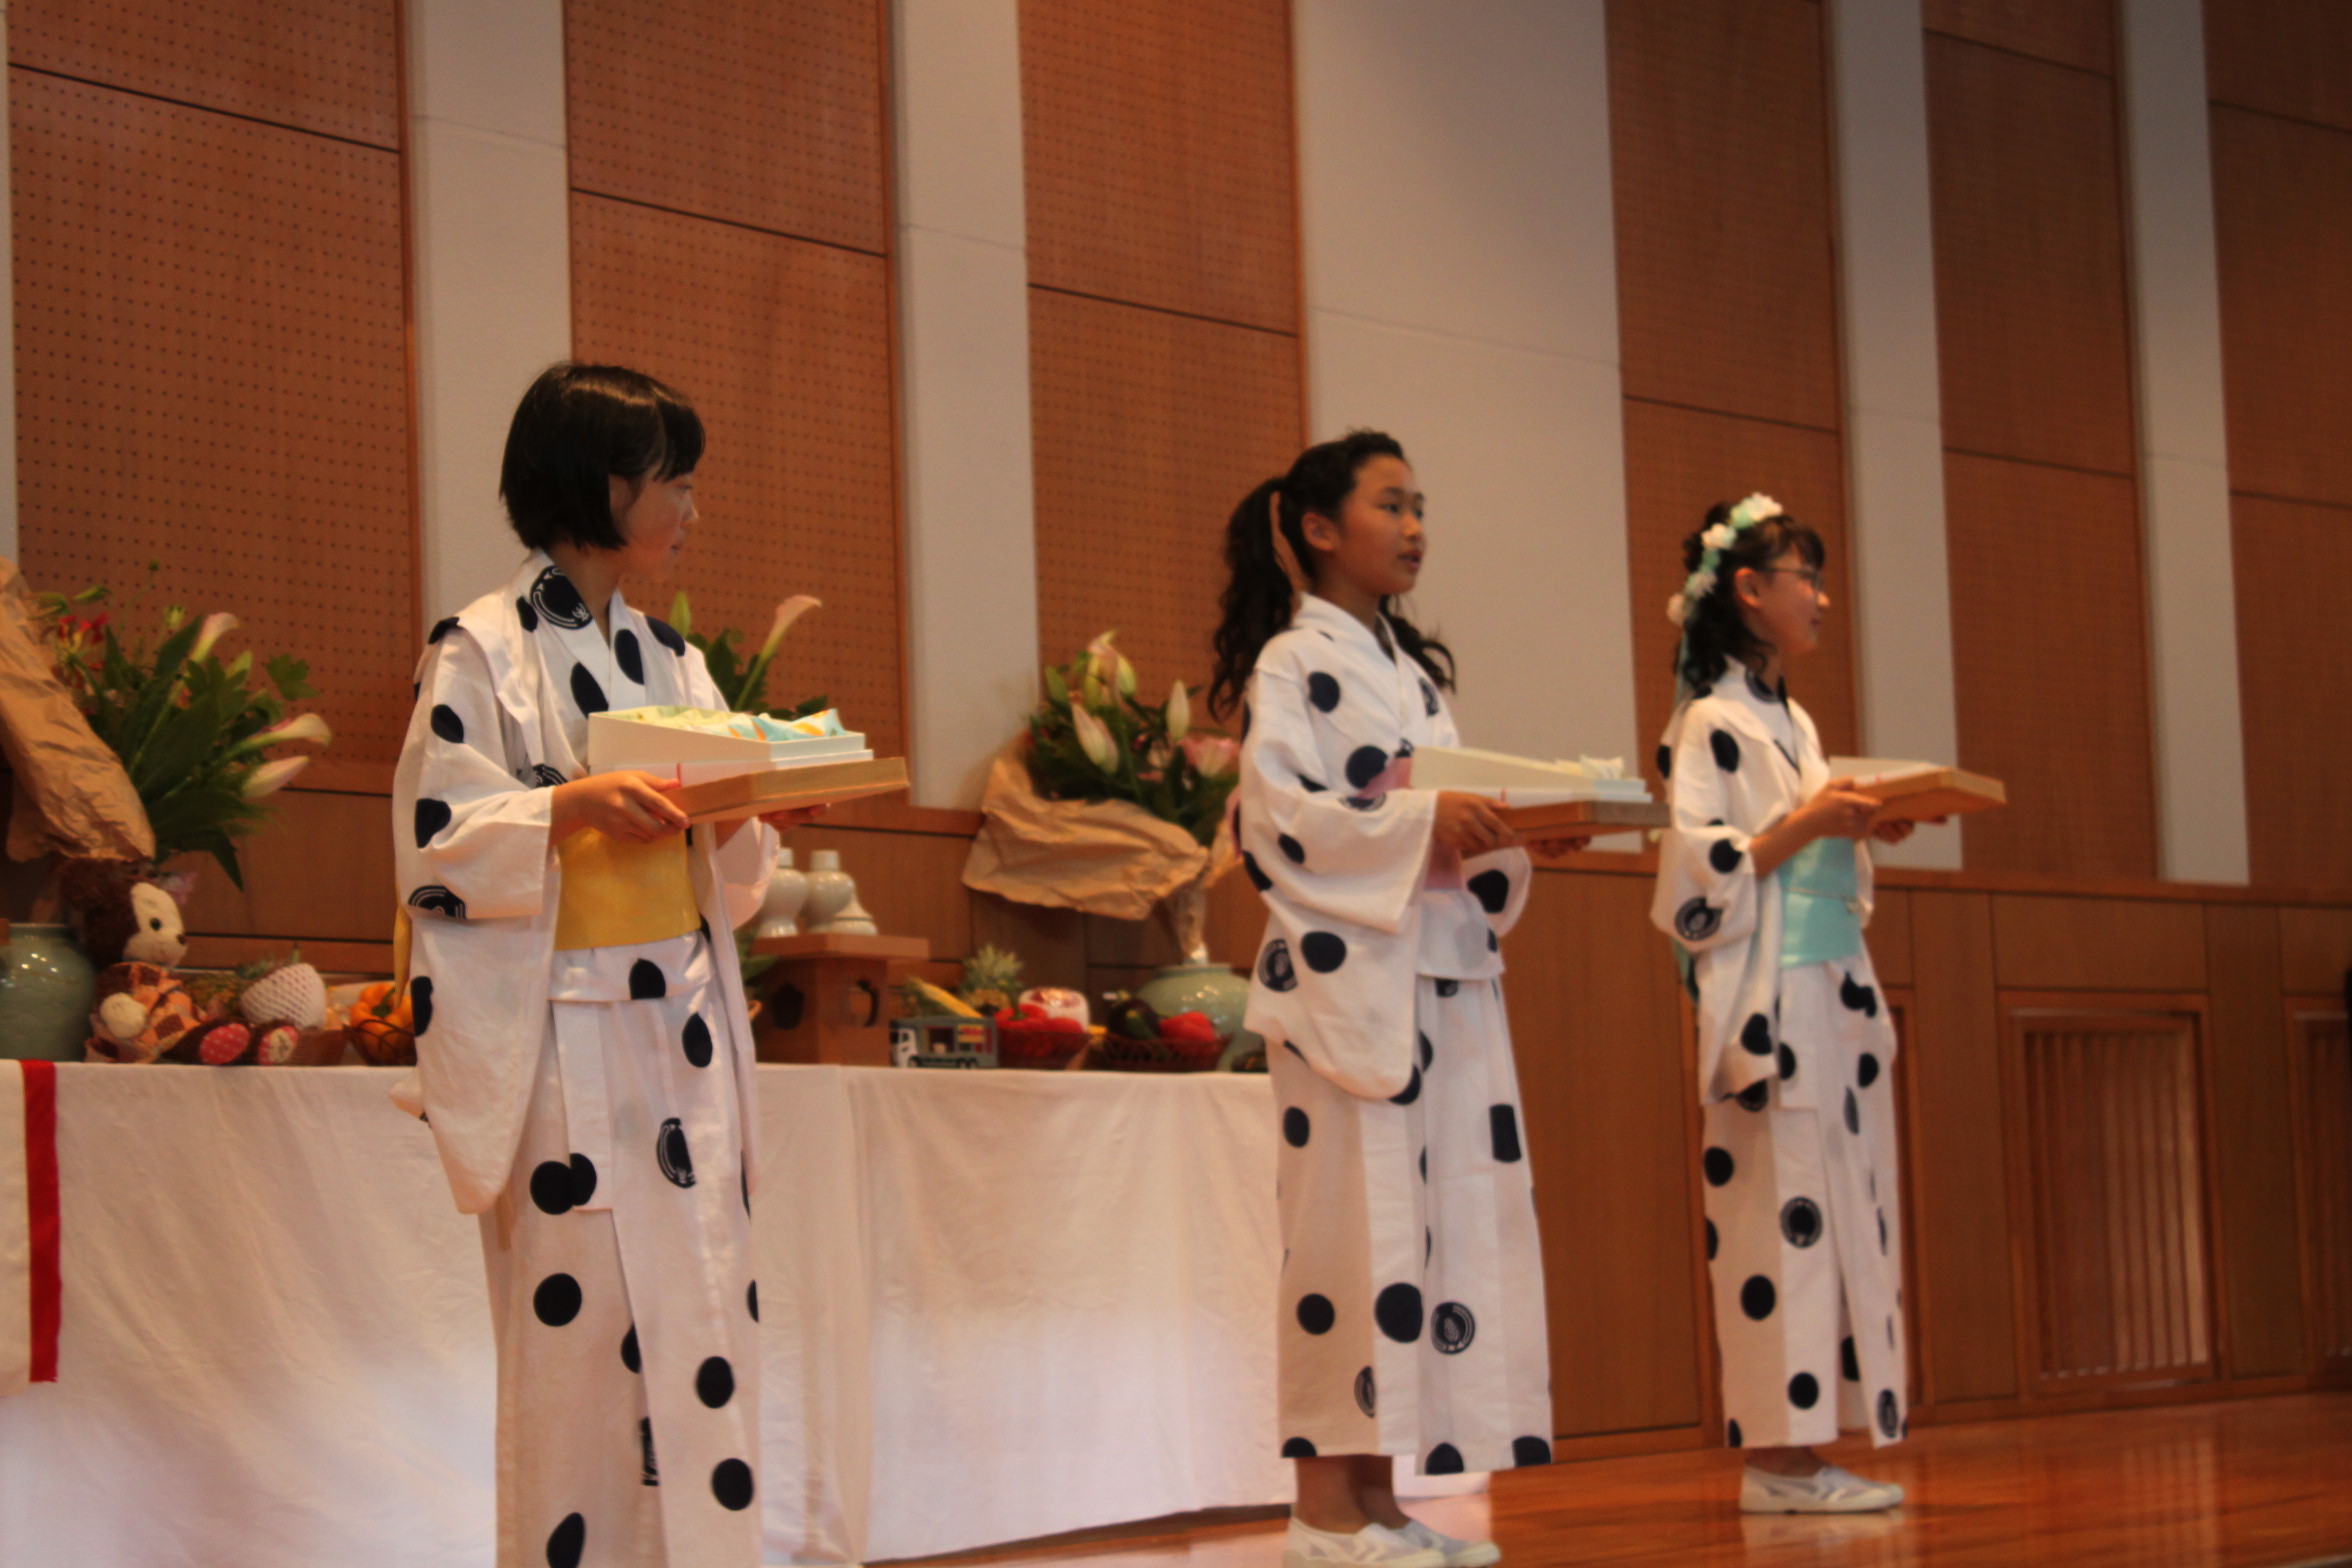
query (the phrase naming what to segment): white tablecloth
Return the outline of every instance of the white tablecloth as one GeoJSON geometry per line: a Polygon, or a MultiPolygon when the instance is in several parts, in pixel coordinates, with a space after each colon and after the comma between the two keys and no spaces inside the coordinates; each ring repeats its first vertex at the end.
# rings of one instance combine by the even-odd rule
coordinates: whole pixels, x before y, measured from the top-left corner
{"type": "MultiPolygon", "coordinates": [[[[927,1554],[1180,1511],[1281,1501],[1290,1481],[1275,1453],[1273,1123],[1265,1078],[761,1069],[765,1179],[755,1206],[765,1351],[763,1486],[769,1562],[845,1562],[927,1554]]],[[[387,1071],[66,1067],[57,1075],[64,1288],[59,1380],[0,1400],[0,1568],[490,1564],[493,1360],[476,1223],[452,1209],[426,1130],[386,1103],[387,1071]]]]}

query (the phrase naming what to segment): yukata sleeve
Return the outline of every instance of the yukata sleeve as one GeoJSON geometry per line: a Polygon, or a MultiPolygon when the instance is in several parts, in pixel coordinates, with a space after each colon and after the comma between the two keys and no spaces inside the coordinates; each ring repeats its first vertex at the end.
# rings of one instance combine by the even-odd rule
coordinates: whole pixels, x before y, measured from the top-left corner
{"type": "Polygon", "coordinates": [[[1388,933],[1399,931],[1424,881],[1434,829],[1436,797],[1431,791],[1399,789],[1378,797],[1342,796],[1324,776],[1330,771],[1319,756],[1304,683],[1290,673],[1262,666],[1251,680],[1250,728],[1241,750],[1236,831],[1245,871],[1260,892],[1275,892],[1303,912],[1388,933]]]}
{"type": "MultiPolygon", "coordinates": [[[[757,914],[771,876],[781,836],[754,817],[723,842],[715,841],[711,864],[720,885],[730,928],[739,927],[757,914]]],[[[690,706],[724,711],[729,706],[709,674],[702,650],[688,644],[681,655],[683,683],[690,706]]],[[[713,825],[707,830],[715,834],[720,825],[713,825]]]]}
{"type": "Polygon", "coordinates": [[[1525,849],[1511,848],[1463,860],[1464,885],[1478,899],[1496,939],[1509,934],[1521,917],[1533,885],[1533,864],[1525,849]]]}
{"type": "Polygon", "coordinates": [[[552,790],[523,782],[510,768],[500,710],[486,655],[461,626],[427,650],[415,707],[395,777],[394,802],[396,862],[404,900],[415,909],[458,919],[529,918],[541,912],[549,880],[552,790]]]}
{"type": "Polygon", "coordinates": [[[1734,789],[1727,771],[1737,766],[1738,740],[1713,720],[1702,699],[1685,716],[1678,745],[1672,750],[1669,786],[1673,823],[1661,837],[1658,878],[1651,912],[1653,924],[1695,954],[1747,939],[1757,927],[1761,894],[1750,851],[1752,834],[1735,825],[1734,789]]]}

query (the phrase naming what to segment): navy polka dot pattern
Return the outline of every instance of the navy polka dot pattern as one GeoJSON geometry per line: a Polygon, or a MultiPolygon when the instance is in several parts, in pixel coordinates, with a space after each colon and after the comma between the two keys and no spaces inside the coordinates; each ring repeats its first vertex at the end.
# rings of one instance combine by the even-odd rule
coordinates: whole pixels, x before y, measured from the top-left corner
{"type": "Polygon", "coordinates": [[[640,644],[633,631],[623,627],[615,633],[612,646],[616,666],[628,680],[641,686],[645,684],[645,672],[640,644]]]}
{"type": "Polygon", "coordinates": [[[1552,1461],[1552,1450],[1548,1440],[1540,1436],[1527,1435],[1515,1438],[1513,1442],[1513,1456],[1515,1467],[1527,1467],[1549,1465],[1552,1461]]]}
{"type": "Polygon", "coordinates": [[[755,1486],[753,1473],[749,1465],[740,1459],[731,1458],[723,1461],[713,1469],[711,1483],[713,1495],[725,1509],[738,1512],[749,1507],[754,1499],[755,1486]]]}
{"type": "Polygon", "coordinates": [[[1777,1301],[1777,1289],[1769,1277],[1760,1274],[1750,1276],[1741,1288],[1740,1299],[1742,1310],[1752,1320],[1761,1321],[1773,1314],[1777,1301]]]}
{"type": "Polygon", "coordinates": [[[1284,1111],[1282,1119],[1283,1134],[1286,1141],[1292,1148],[1303,1148],[1308,1144],[1311,1134],[1311,1122],[1307,1112],[1293,1105],[1284,1111]]]}
{"type": "Polygon", "coordinates": [[[1499,1163],[1515,1163],[1523,1157],[1515,1108],[1508,1103],[1492,1105],[1489,1112],[1490,1132],[1493,1157],[1499,1163]]]}
{"type": "Polygon", "coordinates": [[[438,644],[451,631],[459,626],[459,618],[455,616],[448,616],[437,622],[429,632],[427,641],[429,645],[438,644]]]}
{"type": "Polygon", "coordinates": [[[1743,1049],[1752,1054],[1760,1056],[1773,1055],[1774,1047],[1770,1020],[1762,1013],[1751,1014],[1742,1027],[1740,1037],[1743,1049]]]}
{"type": "Polygon", "coordinates": [[[1384,1287],[1375,1299],[1374,1312],[1376,1325],[1389,1339],[1401,1343],[1417,1342],[1422,1332],[1424,1313],[1421,1291],[1413,1284],[1398,1282],[1384,1287]]]}
{"type": "Polygon", "coordinates": [[[1321,781],[1301,775],[1298,780],[1299,785],[1309,793],[1322,793],[1328,791],[1328,786],[1321,781]]]}
{"type": "Polygon", "coordinates": [[[1511,890],[1510,882],[1506,873],[1499,869],[1490,869],[1481,872],[1468,879],[1467,886],[1489,916],[1501,915],[1508,906],[1511,890]]]}
{"type": "Polygon", "coordinates": [[[1307,1334],[1319,1336],[1328,1333],[1336,1323],[1336,1308],[1326,1296],[1311,1293],[1301,1297],[1294,1313],[1300,1326],[1307,1334]]]}
{"type": "Polygon", "coordinates": [[[1782,1235],[1789,1245],[1802,1249],[1812,1247],[1821,1239],[1825,1228],[1822,1212],[1812,1199],[1800,1196],[1791,1199],[1783,1206],[1780,1218],[1782,1235]]]}
{"type": "Polygon", "coordinates": [[[1467,1306],[1458,1302],[1443,1302],[1430,1315],[1431,1344],[1443,1354],[1456,1355],[1468,1349],[1476,1338],[1476,1319],[1467,1306]]]}
{"type": "Polygon", "coordinates": [[[1440,1443],[1431,1450],[1421,1467],[1424,1474],[1433,1476],[1459,1474],[1464,1472],[1464,1460],[1458,1449],[1452,1443],[1440,1443]]]}
{"type": "Polygon", "coordinates": [[[583,1301],[581,1286],[570,1273],[557,1272],[546,1276],[535,1289],[532,1308],[539,1321],[551,1327],[561,1327],[570,1323],[580,1312],[583,1301]]]}
{"type": "Polygon", "coordinates": [[[1442,999],[1455,997],[1459,991],[1459,982],[1451,979],[1442,979],[1435,982],[1436,995],[1442,999]]]}
{"type": "Polygon", "coordinates": [[[1818,1402],[1820,1395],[1818,1380],[1810,1373],[1798,1373],[1789,1381],[1788,1394],[1790,1404],[1801,1410],[1810,1409],[1818,1402]]]}
{"type": "Polygon", "coordinates": [[[413,1031],[416,1036],[423,1037],[430,1029],[434,1014],[434,984],[430,976],[414,975],[409,984],[409,998],[411,1006],[413,1031]]]}
{"type": "Polygon", "coordinates": [[[1350,754],[1345,763],[1345,776],[1352,787],[1360,791],[1365,789],[1382,775],[1389,763],[1389,755],[1378,747],[1366,745],[1358,748],[1350,754]]]}
{"type": "Polygon", "coordinates": [[[592,1200],[598,1184],[598,1174],[592,1161],[584,1154],[574,1153],[568,1162],[543,1161],[535,1168],[529,1182],[529,1189],[535,1206],[549,1215],[561,1215],[592,1200]]]}
{"type": "Polygon", "coordinates": [[[1661,779],[1670,781],[1672,773],[1672,751],[1666,744],[1659,744],[1655,756],[1655,764],[1661,779]]]}
{"type": "Polygon", "coordinates": [[[1286,1440],[1282,1446],[1281,1457],[1287,1459],[1308,1459],[1317,1457],[1317,1451],[1313,1443],[1302,1437],[1293,1437],[1286,1440]]]}
{"type": "Polygon", "coordinates": [[[1318,671],[1308,675],[1306,686],[1308,700],[1315,709],[1326,714],[1334,712],[1340,704],[1342,692],[1338,681],[1329,674],[1318,671]]]}
{"type": "Polygon", "coordinates": [[[1360,1369],[1354,1381],[1352,1392],[1359,1411],[1367,1418],[1374,1418],[1377,1414],[1377,1391],[1373,1367],[1366,1366],[1360,1369]]]}
{"type": "Polygon", "coordinates": [[[1759,1080],[1732,1097],[1743,1110],[1753,1112],[1762,1111],[1770,1104],[1771,1080],[1759,1080]]]}
{"type": "Polygon", "coordinates": [[[1722,911],[1707,903],[1704,898],[1694,896],[1683,903],[1676,912],[1674,923],[1678,935],[1687,942],[1703,942],[1714,936],[1721,924],[1722,911]]]}
{"type": "Polygon", "coordinates": [[[1741,760],[1741,749],[1735,737],[1720,728],[1711,731],[1709,738],[1710,749],[1718,767],[1726,772],[1736,772],[1741,760]]]}
{"type": "Polygon", "coordinates": [[[1728,839],[1717,839],[1709,846],[1708,859],[1710,864],[1717,873],[1728,875],[1738,870],[1744,855],[1739,847],[1728,839]]]}
{"type": "Polygon", "coordinates": [[[1346,961],[1348,950],[1346,941],[1336,933],[1324,931],[1309,931],[1300,938],[1299,951],[1309,969],[1319,974],[1329,974],[1339,969],[1346,961]]]}
{"type": "Polygon", "coordinates": [[[551,566],[542,571],[530,589],[530,604],[545,618],[559,627],[577,629],[587,626],[593,618],[590,608],[577,589],[559,568],[551,566]]]}
{"type": "Polygon", "coordinates": [[[746,1292],[746,1307],[748,1315],[754,1322],[758,1322],[760,1315],[758,1299],[757,1281],[747,1283],[746,1292]]]}
{"type": "Polygon", "coordinates": [[[1433,1044],[1425,1031],[1417,1034],[1417,1044],[1420,1060],[1420,1066],[1425,1070],[1433,1064],[1435,1054],[1433,1044]]]}
{"type": "Polygon", "coordinates": [[[1716,1259],[1719,1248],[1719,1234],[1712,1219],[1705,1221],[1705,1247],[1707,1260],[1711,1263],[1716,1259]]]}
{"type": "Polygon", "coordinates": [[[1734,1156],[1726,1149],[1719,1147],[1710,1147],[1704,1151],[1702,1162],[1704,1177],[1711,1186],[1721,1187],[1731,1180],[1736,1168],[1734,1156]]]}
{"type": "Polygon", "coordinates": [[[1285,857],[1295,865],[1304,865],[1306,858],[1305,850],[1298,840],[1288,834],[1279,834],[1277,840],[1278,846],[1285,857]]]}
{"type": "Polygon", "coordinates": [[[628,1331],[621,1344],[620,1353],[623,1364],[631,1374],[642,1374],[642,1358],[637,1329],[633,1324],[628,1331]]]}
{"type": "Polygon", "coordinates": [[[1743,1446],[1743,1434],[1739,1422],[1731,1419],[1727,1424],[1727,1446],[1737,1449],[1743,1446]]]}
{"type": "Polygon", "coordinates": [[[550,1534],[545,1547],[545,1557],[549,1568],[578,1568],[583,1556],[586,1537],[586,1523],[582,1514],[574,1512],[564,1517],[550,1534]]]}
{"type": "Polygon", "coordinates": [[[650,960],[640,958],[633,962],[628,976],[629,994],[632,1000],[659,999],[666,995],[667,985],[662,969],[650,960]]]}
{"type": "Polygon", "coordinates": [[[581,712],[591,715],[609,710],[609,703],[601,685],[584,665],[574,664],[569,681],[572,697],[581,712]]]}
{"type": "Polygon", "coordinates": [[[465,919],[466,907],[462,899],[447,887],[437,884],[427,884],[412,890],[406,901],[409,907],[455,919],[465,919]]]}
{"type": "Polygon", "coordinates": [[[714,1054],[714,1043],[711,1030],[698,1011],[690,1016],[682,1030],[682,1050],[689,1064],[697,1068],[706,1068],[711,1064],[714,1054]]]}
{"type": "Polygon", "coordinates": [[[536,633],[539,623],[539,615],[527,599],[517,599],[516,609],[523,628],[528,633],[536,633]]]}
{"type": "Polygon", "coordinates": [[[1259,893],[1263,894],[1271,890],[1273,885],[1272,879],[1262,870],[1253,853],[1245,850],[1241,854],[1240,859],[1248,879],[1259,893]]]}
{"type": "Polygon", "coordinates": [[[1796,1076],[1798,1065],[1796,1054],[1787,1044],[1783,1043],[1777,1047],[1777,1068],[1779,1078],[1784,1081],[1791,1080],[1796,1076]]]}
{"type": "Polygon", "coordinates": [[[663,1176],[674,1185],[682,1188],[694,1186],[695,1176],[691,1155],[680,1118],[673,1117],[665,1120],[656,1135],[656,1160],[663,1176]]]}
{"type": "Polygon", "coordinates": [[[1391,1098],[1390,1103],[1402,1106],[1411,1105],[1420,1098],[1423,1084],[1421,1069],[1417,1065],[1411,1069],[1409,1080],[1405,1088],[1391,1098]]]}
{"type": "Polygon", "coordinates": [[[466,730],[461,716],[448,704],[436,704],[430,714],[429,723],[434,735],[451,744],[461,744],[465,741],[466,730]]]}
{"type": "Polygon", "coordinates": [[[1259,981],[1274,992],[1288,992],[1296,989],[1297,981],[1287,943],[1280,938],[1275,938],[1266,945],[1261,954],[1257,972],[1259,981]]]}
{"type": "Polygon", "coordinates": [[[1840,1348],[1841,1368],[1841,1376],[1847,1381],[1858,1383],[1862,1379],[1854,1340],[1850,1335],[1842,1339],[1840,1348]]]}
{"type": "Polygon", "coordinates": [[[1859,1134],[1860,1128],[1858,1103],[1853,1091],[1849,1088],[1844,1092],[1843,1111],[1844,1124],[1850,1134],[1859,1134]]]}
{"type": "Polygon", "coordinates": [[[442,830],[448,827],[453,819],[453,810],[446,802],[434,797],[424,796],[416,801],[413,813],[413,830],[416,849],[424,850],[442,830]]]}
{"type": "Polygon", "coordinates": [[[702,1362],[696,1373],[695,1388],[697,1396],[706,1407],[717,1409],[725,1406],[733,1396],[735,1389],[735,1380],[731,1364],[722,1356],[710,1356],[702,1362]]]}
{"type": "Polygon", "coordinates": [[[1874,1053],[1864,1052],[1859,1057],[1857,1062],[1856,1079],[1859,1086],[1866,1089],[1874,1084],[1880,1074],[1880,1064],[1874,1053]]]}
{"type": "Polygon", "coordinates": [[[1840,988],[1840,1001],[1847,1009],[1860,1012],[1870,1017],[1877,1017],[1878,1000],[1875,988],[1861,984],[1849,975],[1842,980],[1840,988]]]}

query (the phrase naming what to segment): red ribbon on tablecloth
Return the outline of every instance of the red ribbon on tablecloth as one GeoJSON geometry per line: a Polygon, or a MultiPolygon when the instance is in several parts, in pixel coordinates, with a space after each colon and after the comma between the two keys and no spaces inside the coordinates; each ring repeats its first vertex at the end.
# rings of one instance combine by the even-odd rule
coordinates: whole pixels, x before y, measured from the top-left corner
{"type": "Polygon", "coordinates": [[[61,1302],[59,1181],[56,1146],[56,1080],[54,1063],[46,1061],[21,1062],[29,1242],[30,1382],[56,1382],[61,1302]]]}

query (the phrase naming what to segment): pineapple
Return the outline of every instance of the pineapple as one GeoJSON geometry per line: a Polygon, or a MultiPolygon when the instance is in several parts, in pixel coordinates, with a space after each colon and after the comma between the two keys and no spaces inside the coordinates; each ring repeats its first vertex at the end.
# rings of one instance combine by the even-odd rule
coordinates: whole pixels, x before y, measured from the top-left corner
{"type": "Polygon", "coordinates": [[[1011,1010],[1021,989],[1022,962],[1016,955],[991,945],[984,945],[963,961],[964,978],[960,991],[963,999],[985,1016],[1011,1010]]]}

